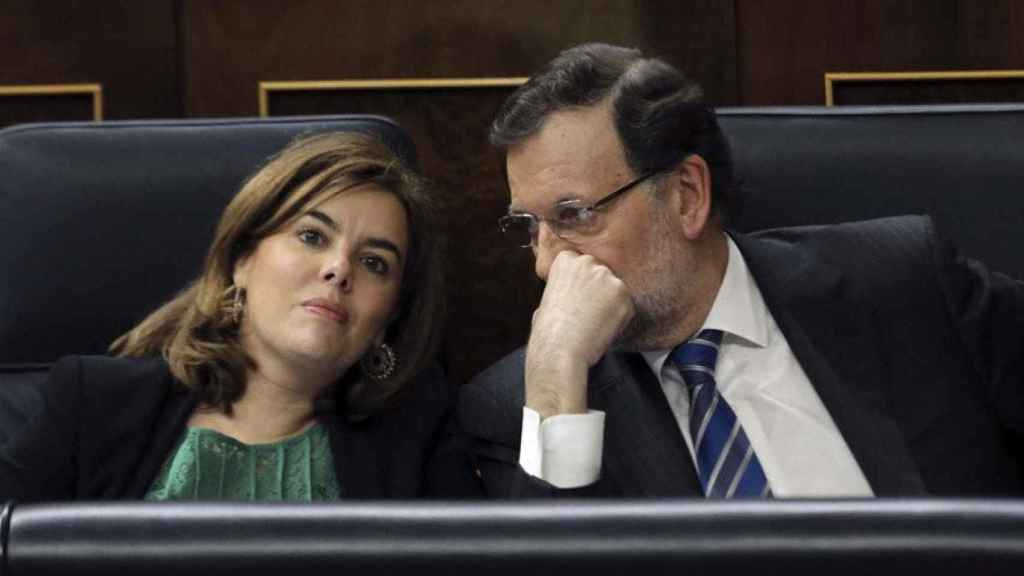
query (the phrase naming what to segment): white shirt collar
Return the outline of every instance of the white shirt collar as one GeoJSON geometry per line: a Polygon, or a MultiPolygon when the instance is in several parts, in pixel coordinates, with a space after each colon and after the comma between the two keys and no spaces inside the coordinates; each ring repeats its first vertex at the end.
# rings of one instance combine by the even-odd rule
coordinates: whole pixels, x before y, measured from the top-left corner
{"type": "MultiPolygon", "coordinates": [[[[723,341],[727,338],[738,338],[758,347],[765,347],[768,342],[768,312],[762,296],[750,273],[743,257],[734,241],[727,235],[728,255],[726,270],[710,311],[701,329],[718,329],[724,333],[723,341]]],[[[671,349],[643,351],[643,356],[655,373],[659,375],[671,349]]]]}

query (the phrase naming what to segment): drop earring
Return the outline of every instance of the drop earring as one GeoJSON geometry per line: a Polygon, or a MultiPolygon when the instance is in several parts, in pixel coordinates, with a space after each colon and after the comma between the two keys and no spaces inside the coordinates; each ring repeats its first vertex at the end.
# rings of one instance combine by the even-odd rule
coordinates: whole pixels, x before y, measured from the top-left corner
{"type": "Polygon", "coordinates": [[[394,372],[398,361],[397,354],[386,342],[372,348],[361,360],[362,370],[367,377],[377,382],[382,382],[389,378],[394,372]]]}
{"type": "Polygon", "coordinates": [[[233,325],[239,325],[245,309],[244,292],[244,288],[235,287],[234,290],[233,300],[230,309],[230,314],[233,325]]]}

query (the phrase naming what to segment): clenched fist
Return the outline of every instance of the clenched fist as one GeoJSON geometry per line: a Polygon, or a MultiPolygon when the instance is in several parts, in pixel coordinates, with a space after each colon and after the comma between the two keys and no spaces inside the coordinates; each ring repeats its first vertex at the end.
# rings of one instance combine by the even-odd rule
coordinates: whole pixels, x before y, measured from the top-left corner
{"type": "Polygon", "coordinates": [[[527,348],[525,372],[526,388],[526,405],[544,417],[562,413],[586,413],[587,370],[602,357],[635,313],[634,304],[626,286],[611,270],[592,257],[565,249],[557,255],[551,265],[541,303],[534,315],[532,329],[527,348]]]}

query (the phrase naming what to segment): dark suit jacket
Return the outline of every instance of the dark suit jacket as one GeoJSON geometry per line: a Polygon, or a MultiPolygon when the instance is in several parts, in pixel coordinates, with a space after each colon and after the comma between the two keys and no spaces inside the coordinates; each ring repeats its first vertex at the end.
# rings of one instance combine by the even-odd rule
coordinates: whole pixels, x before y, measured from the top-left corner
{"type": "MultiPolygon", "coordinates": [[[[1020,494],[1024,486],[1024,284],[989,272],[977,263],[961,259],[937,237],[927,217],[904,217],[833,226],[783,229],[746,236],[732,233],[774,318],[877,495],[1020,494]]],[[[477,377],[460,392],[456,418],[487,495],[503,497],[561,495],[644,496],[684,496],[701,494],[691,458],[655,375],[639,354],[609,353],[589,372],[589,407],[606,412],[603,462],[600,481],[583,489],[560,491],[523,473],[517,464],[523,401],[523,350],[518,350],[477,377]]]]}
{"type": "MultiPolygon", "coordinates": [[[[166,458],[176,446],[197,403],[196,395],[178,384],[162,360],[117,359],[105,357],[66,357],[55,365],[41,395],[44,404],[39,415],[21,433],[11,438],[0,450],[0,501],[142,499],[166,458]]],[[[321,417],[328,429],[341,498],[410,498],[425,493],[428,459],[444,425],[454,395],[437,368],[421,375],[406,398],[395,409],[355,424],[334,414],[321,417]]]]}

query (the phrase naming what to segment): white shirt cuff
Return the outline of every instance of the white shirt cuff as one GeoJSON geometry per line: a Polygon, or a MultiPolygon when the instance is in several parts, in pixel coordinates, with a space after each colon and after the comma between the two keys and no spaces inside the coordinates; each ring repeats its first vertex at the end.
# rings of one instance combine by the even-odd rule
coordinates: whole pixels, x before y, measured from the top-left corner
{"type": "Polygon", "coordinates": [[[519,464],[530,475],[541,479],[559,488],[575,488],[592,484],[600,477],[603,448],[604,412],[591,410],[584,414],[560,414],[541,420],[540,414],[524,405],[519,464]]]}

